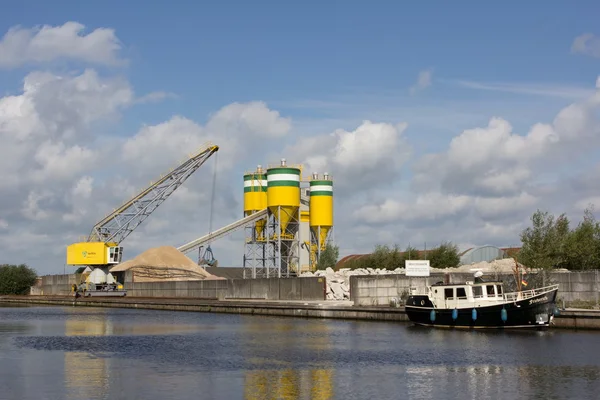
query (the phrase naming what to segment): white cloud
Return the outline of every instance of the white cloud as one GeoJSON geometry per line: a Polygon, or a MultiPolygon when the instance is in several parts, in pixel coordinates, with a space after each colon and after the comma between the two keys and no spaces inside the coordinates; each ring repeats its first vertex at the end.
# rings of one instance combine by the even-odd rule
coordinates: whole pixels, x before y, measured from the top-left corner
{"type": "Polygon", "coordinates": [[[596,195],[598,196],[587,197],[577,201],[574,206],[576,210],[580,211],[584,211],[586,209],[590,208],[590,206],[593,206],[596,211],[597,211],[600,206],[600,195],[596,195]]]}
{"type": "Polygon", "coordinates": [[[571,48],[571,52],[586,55],[597,58],[600,58],[600,38],[591,33],[585,33],[575,38],[572,44],[571,48]]]}
{"type": "MultiPolygon", "coordinates": [[[[596,90],[526,86],[494,89],[576,97],[581,100],[559,111],[553,119],[531,125],[530,129],[522,133],[519,123],[493,108],[499,103],[488,102],[488,109],[459,110],[470,115],[456,119],[456,113],[432,108],[402,107],[370,112],[361,110],[364,99],[352,105],[352,119],[312,119],[310,128],[287,117],[260,101],[223,105],[202,122],[176,114],[157,124],[145,125],[123,137],[106,137],[97,127],[116,122],[129,107],[173,97],[169,92],[151,92],[138,98],[127,80],[116,76],[102,76],[91,68],[78,73],[61,75],[37,70],[24,77],[22,93],[0,98],[0,169],[0,250],[5,262],[30,262],[43,273],[63,272],[65,246],[89,233],[94,223],[196,151],[201,144],[210,140],[221,147],[219,153],[190,178],[123,243],[128,258],[152,246],[168,244],[178,246],[208,232],[214,160],[218,158],[213,230],[242,217],[242,171],[285,157],[290,164],[303,163],[305,174],[329,172],[334,177],[336,238],[344,252],[368,252],[375,243],[428,244],[428,248],[446,239],[459,244],[518,245],[518,234],[535,208],[548,205],[558,210],[578,211],[590,202],[600,201],[598,182],[600,168],[582,174],[579,169],[586,154],[593,158],[600,139],[598,116],[600,93],[596,90]],[[423,119],[436,115],[437,125],[456,132],[440,150],[438,136],[402,121],[419,112],[423,119]],[[438,142],[435,152],[416,156],[406,132],[416,137],[438,142]],[[487,122],[464,126],[485,111],[487,122]],[[23,257],[24,243],[29,251],[23,257]]],[[[28,57],[32,48],[39,48],[38,31],[30,31],[25,51],[10,47],[23,31],[16,30],[1,43],[17,65],[68,58],[86,62],[101,62],[82,53],[68,52],[59,47],[28,57]]],[[[243,235],[239,232],[213,245],[221,265],[238,266],[242,263],[243,235]]],[[[421,72],[415,90],[431,85],[431,70],[421,72]]],[[[106,65],[118,64],[118,46],[101,57],[106,65]]]]}
{"type": "Polygon", "coordinates": [[[550,123],[535,123],[524,136],[514,132],[511,124],[503,118],[493,116],[486,127],[468,129],[451,139],[445,151],[420,156],[413,165],[412,193],[403,190],[379,188],[372,192],[371,198],[343,206],[343,212],[352,214],[352,224],[345,217],[336,227],[351,230],[353,224],[365,224],[359,236],[362,243],[358,252],[370,251],[369,247],[377,243],[374,238],[390,238],[388,242],[404,245],[427,242],[431,247],[445,240],[463,243],[519,245],[519,232],[530,223],[528,218],[538,207],[556,212],[569,212],[574,221],[581,217],[580,212],[591,203],[599,204],[600,196],[596,183],[600,169],[591,169],[570,183],[561,178],[560,173],[588,155],[594,156],[600,136],[600,122],[597,115],[600,107],[599,92],[593,92],[587,98],[563,108],[550,123]]]}
{"type": "Polygon", "coordinates": [[[73,76],[60,76],[47,73],[33,72],[25,77],[22,95],[8,96],[0,99],[0,138],[3,144],[0,148],[0,166],[5,172],[0,180],[0,188],[8,190],[29,184],[40,184],[50,180],[70,181],[84,171],[93,169],[98,158],[96,152],[88,147],[95,141],[89,127],[97,121],[118,117],[118,112],[132,103],[133,93],[127,82],[119,79],[103,79],[94,70],[86,70],[82,74],[73,76]]]}
{"type": "Polygon", "coordinates": [[[532,179],[534,167],[541,162],[556,162],[558,157],[571,157],[590,149],[595,145],[600,144],[600,126],[596,114],[600,101],[600,91],[596,91],[588,98],[563,108],[550,124],[535,123],[526,135],[520,135],[514,132],[509,122],[499,117],[491,118],[487,127],[468,129],[452,139],[449,147],[446,152],[424,156],[415,166],[415,188],[429,187],[433,185],[445,190],[460,190],[466,193],[514,194],[520,190],[524,184],[532,179]]]}
{"type": "Polygon", "coordinates": [[[432,85],[432,77],[433,73],[432,69],[426,69],[428,70],[423,70],[419,72],[418,76],[417,81],[410,89],[410,94],[415,94],[420,91],[421,91],[432,85]]]}
{"type": "Polygon", "coordinates": [[[220,146],[218,167],[220,171],[231,170],[235,164],[245,160],[263,145],[262,141],[282,138],[289,132],[291,124],[290,119],[281,117],[278,112],[270,110],[264,102],[251,102],[246,104],[236,103],[225,106],[215,113],[204,126],[182,116],[174,116],[169,120],[156,125],[143,127],[137,134],[126,140],[122,147],[122,158],[131,166],[142,167],[144,173],[158,174],[173,166],[173,162],[193,154],[205,143],[211,142],[220,146]]]}
{"type": "Polygon", "coordinates": [[[136,99],[134,103],[141,104],[159,102],[165,99],[173,99],[178,97],[176,94],[168,92],[160,91],[156,91],[147,94],[136,99]]]}
{"type": "Polygon", "coordinates": [[[350,190],[355,190],[360,187],[361,192],[385,183],[388,187],[391,182],[399,179],[402,168],[410,156],[412,150],[402,135],[408,126],[404,123],[394,125],[386,123],[376,123],[366,120],[352,132],[340,129],[328,134],[302,138],[295,144],[283,150],[282,154],[289,154],[288,161],[294,160],[305,165],[307,173],[316,172],[321,173],[328,172],[332,174],[337,188],[343,192],[350,190]]]}
{"type": "MultiPolygon", "coordinates": [[[[241,191],[236,182],[242,178],[239,170],[252,154],[252,150],[264,146],[264,140],[276,143],[288,134],[292,121],[269,109],[264,102],[232,103],[215,112],[203,126],[183,116],[175,116],[162,123],[143,127],[130,137],[105,139],[95,128],[96,124],[116,121],[122,111],[136,103],[136,98],[128,82],[120,78],[102,77],[94,70],[88,69],[78,75],[57,75],[45,72],[33,72],[25,77],[21,94],[0,98],[0,166],[4,172],[0,180],[3,195],[0,204],[3,226],[10,227],[10,236],[4,227],[0,234],[0,245],[7,262],[23,262],[16,237],[30,240],[35,249],[27,253],[27,260],[46,273],[51,265],[63,267],[65,246],[87,235],[96,222],[160,176],[175,167],[208,140],[220,145],[219,178],[215,195],[214,229],[239,219],[241,191]]],[[[146,248],[162,244],[181,245],[207,232],[214,163],[209,162],[191,177],[143,224],[124,243],[128,255],[133,256],[146,248]]]]}
{"type": "Polygon", "coordinates": [[[113,66],[125,63],[117,56],[122,46],[113,29],[103,28],[98,28],[84,35],[85,26],[77,22],[70,21],[60,26],[53,26],[45,25],[32,28],[13,27],[5,34],[0,42],[0,67],[13,68],[29,63],[41,63],[54,61],[62,58],[90,63],[113,66]]]}
{"type": "Polygon", "coordinates": [[[586,88],[574,86],[550,84],[537,84],[506,82],[479,82],[464,80],[444,80],[441,82],[447,82],[471,89],[498,92],[502,92],[538,96],[562,98],[572,100],[579,100],[592,94],[593,90],[586,88]]]}
{"type": "Polygon", "coordinates": [[[291,128],[291,120],[280,116],[279,112],[269,109],[264,102],[255,101],[246,104],[238,103],[232,103],[222,108],[215,114],[211,118],[207,125],[207,129],[212,132],[228,132],[228,134],[243,137],[247,135],[268,139],[281,137],[287,134],[291,128]]]}

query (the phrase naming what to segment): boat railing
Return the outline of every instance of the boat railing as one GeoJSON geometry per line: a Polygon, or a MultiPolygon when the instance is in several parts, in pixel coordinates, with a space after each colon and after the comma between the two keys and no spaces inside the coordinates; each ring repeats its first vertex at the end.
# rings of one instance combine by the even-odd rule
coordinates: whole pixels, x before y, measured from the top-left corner
{"type": "Polygon", "coordinates": [[[557,284],[552,285],[540,288],[527,290],[526,291],[506,293],[504,295],[505,301],[517,301],[526,299],[534,297],[539,295],[545,293],[552,291],[558,288],[560,286],[557,284]]]}

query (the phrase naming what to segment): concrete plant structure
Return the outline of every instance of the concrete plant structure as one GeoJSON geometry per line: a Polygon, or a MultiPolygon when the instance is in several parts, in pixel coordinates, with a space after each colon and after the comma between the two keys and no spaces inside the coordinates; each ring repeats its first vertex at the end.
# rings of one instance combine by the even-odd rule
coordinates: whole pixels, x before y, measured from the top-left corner
{"type": "Polygon", "coordinates": [[[244,175],[244,216],[257,215],[266,208],[266,214],[252,226],[246,227],[245,246],[243,265],[245,278],[282,277],[298,276],[303,271],[314,270],[319,256],[332,238],[333,218],[333,183],[327,172],[321,177],[315,173],[311,179],[302,179],[302,165],[288,165],[284,158],[279,165],[269,166],[265,173],[260,166],[257,170],[244,175]]]}

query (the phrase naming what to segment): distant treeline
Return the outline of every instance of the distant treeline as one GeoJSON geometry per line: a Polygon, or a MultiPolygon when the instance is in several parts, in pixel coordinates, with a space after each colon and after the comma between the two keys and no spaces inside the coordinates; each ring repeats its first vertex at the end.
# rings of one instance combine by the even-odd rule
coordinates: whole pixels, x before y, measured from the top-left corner
{"type": "Polygon", "coordinates": [[[341,268],[357,269],[362,268],[384,268],[390,270],[405,267],[405,260],[413,260],[428,259],[432,268],[449,268],[458,267],[460,263],[459,250],[457,246],[451,242],[444,242],[438,246],[424,252],[410,246],[403,251],[401,251],[399,246],[377,245],[372,253],[346,262],[341,268]]]}
{"type": "Polygon", "coordinates": [[[584,210],[583,220],[575,227],[571,228],[569,220],[564,213],[557,217],[546,211],[537,210],[531,217],[532,226],[525,229],[521,234],[522,247],[517,256],[518,261],[529,268],[538,268],[546,270],[557,268],[565,268],[571,270],[600,269],[600,224],[593,215],[593,205],[584,210]]]}

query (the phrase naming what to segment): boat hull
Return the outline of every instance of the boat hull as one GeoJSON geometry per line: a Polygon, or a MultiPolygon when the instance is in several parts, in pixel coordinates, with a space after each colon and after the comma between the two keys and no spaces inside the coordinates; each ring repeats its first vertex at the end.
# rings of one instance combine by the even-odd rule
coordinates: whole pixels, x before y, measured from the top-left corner
{"type": "Polygon", "coordinates": [[[557,289],[525,299],[486,306],[471,308],[446,309],[434,308],[428,296],[409,296],[406,302],[405,310],[409,320],[418,325],[449,328],[484,329],[522,328],[547,328],[552,321],[554,315],[557,289]],[[431,311],[435,309],[435,315],[432,315],[431,311]]]}

